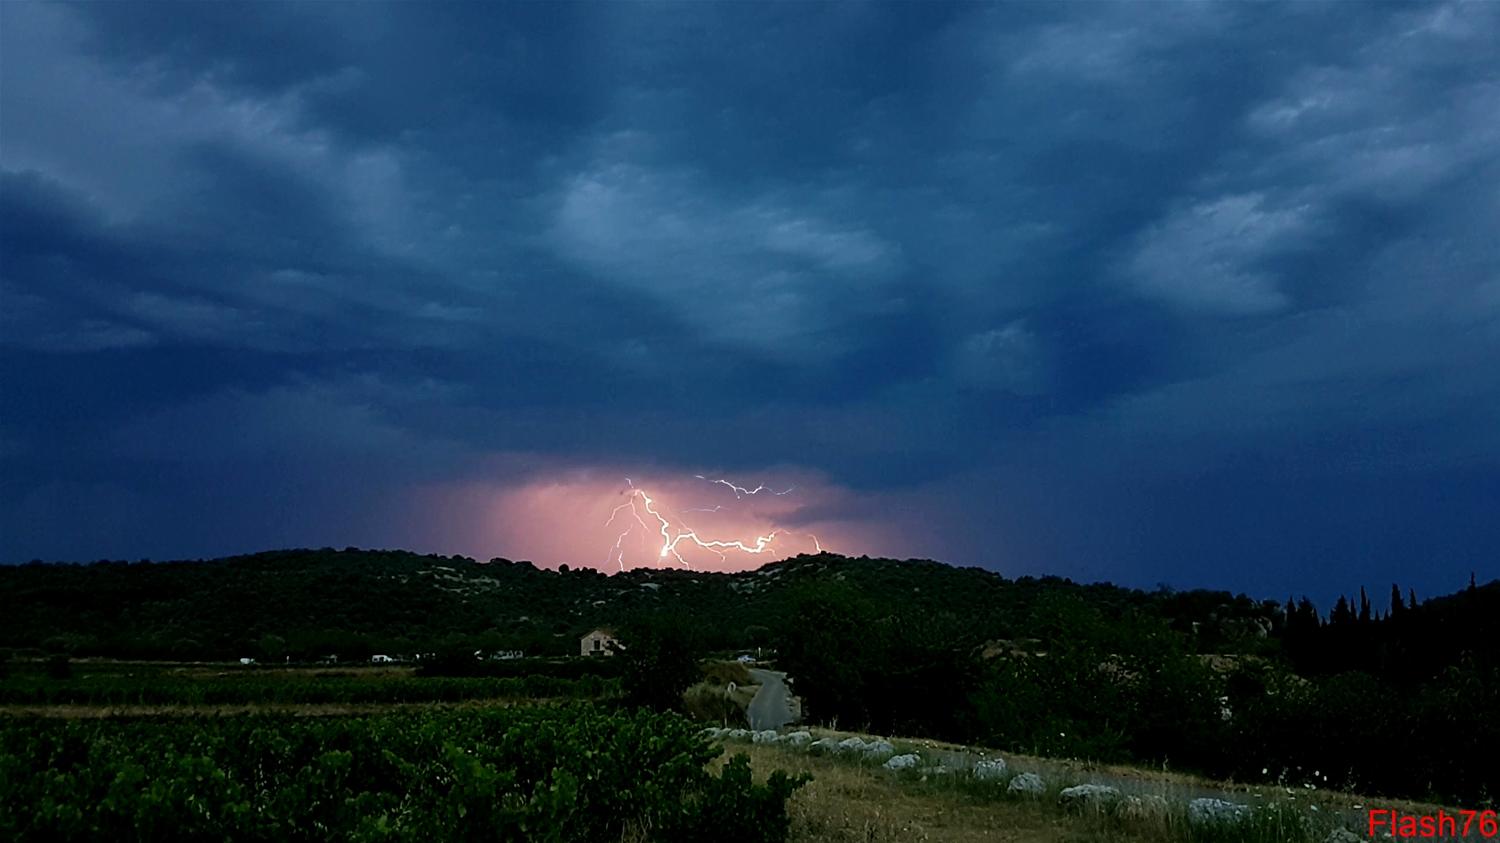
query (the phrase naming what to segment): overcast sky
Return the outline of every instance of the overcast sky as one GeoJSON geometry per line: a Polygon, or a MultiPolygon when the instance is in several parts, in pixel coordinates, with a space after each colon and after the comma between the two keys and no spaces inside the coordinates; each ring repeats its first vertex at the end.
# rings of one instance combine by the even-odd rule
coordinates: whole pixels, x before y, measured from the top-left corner
{"type": "Polygon", "coordinates": [[[0,20],[0,560],[203,557],[287,546],[376,546],[607,566],[617,530],[602,523],[635,484],[711,521],[715,538],[782,527],[788,553],[811,532],[834,551],[933,558],[1018,573],[1245,590],[1266,597],[1409,584],[1429,594],[1500,574],[1500,3],[602,4],[4,4],[0,20]],[[715,478],[792,493],[738,498],[715,478]]]}

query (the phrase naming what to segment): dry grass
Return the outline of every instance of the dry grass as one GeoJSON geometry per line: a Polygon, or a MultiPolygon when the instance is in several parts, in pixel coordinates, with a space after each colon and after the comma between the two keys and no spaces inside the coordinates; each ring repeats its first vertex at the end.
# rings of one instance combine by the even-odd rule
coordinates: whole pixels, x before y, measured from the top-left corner
{"type": "Polygon", "coordinates": [[[745,665],[737,661],[718,660],[708,662],[703,665],[703,671],[706,680],[719,685],[726,685],[733,682],[739,685],[746,685],[754,682],[745,665]]]}
{"type": "MultiPolygon", "coordinates": [[[[877,764],[839,755],[809,754],[806,749],[735,741],[727,745],[728,755],[747,753],[758,778],[778,769],[812,773],[814,780],[795,794],[789,805],[794,841],[947,841],[996,840],[1054,843],[1077,841],[1180,843],[1318,843],[1333,826],[1347,823],[1368,806],[1392,807],[1411,813],[1432,813],[1438,806],[1390,799],[1372,800],[1346,793],[1239,786],[1161,771],[1030,759],[1023,769],[1041,769],[1048,785],[1043,797],[1032,799],[1003,794],[1003,783],[981,783],[963,774],[894,774],[877,764]],[[1135,784],[1125,788],[1132,798],[1081,810],[1059,805],[1058,791],[1069,784],[1087,781],[1105,771],[1135,784]],[[1245,822],[1209,826],[1189,820],[1188,800],[1217,793],[1253,809],[1245,822]]],[[[955,745],[909,739],[898,743],[898,751],[918,751],[930,759],[955,745]]],[[[816,732],[836,738],[840,733],[816,732]]]]}
{"type": "Polygon", "coordinates": [[[708,682],[700,682],[688,688],[683,695],[683,702],[688,715],[694,719],[703,722],[727,725],[741,725],[744,720],[744,706],[731,696],[726,687],[708,682]]]}
{"type": "MultiPolygon", "coordinates": [[[[1183,788],[1199,788],[1223,792],[1231,797],[1238,792],[1248,798],[1258,797],[1265,801],[1276,801],[1288,795],[1305,805],[1318,805],[1320,810],[1341,810],[1356,806],[1378,805],[1416,814],[1434,813],[1440,808],[1453,812],[1457,806],[1415,800],[1372,796],[1329,789],[1305,790],[1301,788],[1289,789],[1277,785],[1218,780],[1203,776],[1166,769],[1043,757],[922,738],[888,737],[903,751],[941,750],[972,753],[987,757],[1001,756],[1018,769],[1037,771],[1048,779],[1075,782],[1090,781],[1095,773],[1121,777],[1156,786],[1155,793],[1170,797],[1183,788]]],[[[867,733],[810,727],[817,737],[830,737],[836,740],[851,736],[868,736],[867,733]]]]}
{"type": "Polygon", "coordinates": [[[744,665],[735,661],[711,661],[703,665],[704,680],[688,688],[684,694],[684,703],[688,714],[695,719],[705,722],[734,726],[744,726],[749,705],[759,688],[744,665]]]}
{"type": "Polygon", "coordinates": [[[1141,843],[1151,838],[1099,827],[1087,818],[1061,815],[1050,806],[1028,802],[1002,802],[974,799],[955,789],[914,787],[878,769],[769,746],[735,744],[727,754],[747,754],[759,779],[776,769],[813,773],[814,779],[795,794],[789,804],[793,843],[895,843],[899,841],[1012,841],[1016,843],[1141,843]]]}

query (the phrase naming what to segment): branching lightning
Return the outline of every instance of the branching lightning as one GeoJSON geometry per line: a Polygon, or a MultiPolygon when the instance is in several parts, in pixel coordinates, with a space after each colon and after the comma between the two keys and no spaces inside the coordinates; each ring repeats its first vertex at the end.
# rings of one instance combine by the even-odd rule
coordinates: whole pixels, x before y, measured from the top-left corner
{"type": "Polygon", "coordinates": [[[775,491],[763,485],[759,485],[754,489],[750,489],[736,485],[728,480],[720,479],[711,480],[703,475],[693,475],[698,479],[728,487],[735,493],[737,500],[745,496],[751,496],[766,492],[776,496],[783,496],[792,491],[796,487],[789,487],[782,491],[775,491]]]}
{"type": "MultiPolygon", "coordinates": [[[[630,521],[619,534],[610,552],[608,561],[612,561],[620,571],[625,571],[624,542],[637,526],[647,535],[654,533],[660,536],[661,542],[657,555],[657,562],[672,557],[682,568],[691,569],[690,565],[678,549],[684,541],[715,554],[721,561],[727,559],[727,552],[739,552],[758,555],[770,552],[775,538],[788,532],[779,528],[750,539],[706,539],[679,517],[674,518],[661,502],[627,477],[628,499],[614,508],[605,524],[609,528],[628,510],[630,521]]],[[[735,494],[737,500],[765,492],[779,497],[791,492],[794,486],[778,492],[763,485],[750,489],[721,479],[711,480],[701,475],[694,475],[699,479],[730,488],[735,494]]],[[[710,508],[690,508],[682,512],[717,512],[723,509],[721,505],[710,508]]],[[[818,553],[824,552],[816,536],[808,533],[818,553]]]]}

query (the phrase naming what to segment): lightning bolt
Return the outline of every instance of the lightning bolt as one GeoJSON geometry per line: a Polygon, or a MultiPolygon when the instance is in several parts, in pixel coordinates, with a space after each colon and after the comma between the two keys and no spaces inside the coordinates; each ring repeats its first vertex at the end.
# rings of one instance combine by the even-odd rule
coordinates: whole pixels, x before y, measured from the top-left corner
{"type": "Polygon", "coordinates": [[[781,491],[776,491],[762,484],[753,489],[739,486],[725,479],[715,479],[711,480],[703,475],[693,475],[698,479],[715,484],[723,485],[731,489],[735,494],[737,499],[747,496],[751,496],[766,492],[776,496],[783,496],[794,490],[793,486],[781,491]]]}
{"type": "MultiPolygon", "coordinates": [[[[638,525],[645,534],[656,533],[662,539],[657,555],[658,562],[671,556],[684,570],[691,567],[678,548],[684,542],[708,551],[725,561],[727,550],[759,555],[771,551],[773,542],[787,530],[777,529],[750,539],[707,539],[680,519],[669,518],[670,512],[644,489],[636,486],[630,477],[626,477],[629,499],[613,508],[604,526],[610,527],[627,511],[634,524],[627,523],[610,550],[606,563],[613,562],[621,572],[625,571],[624,542],[638,525]],[[655,530],[647,521],[655,523],[655,530]]],[[[724,485],[736,492],[736,498],[767,492],[778,496],[787,494],[792,488],[777,492],[762,485],[753,490],[735,485],[725,480],[708,481],[724,485]]],[[[723,506],[709,508],[695,508],[683,511],[718,512],[723,506]]],[[[809,534],[818,552],[822,554],[823,548],[815,535],[809,534]]],[[[699,479],[708,479],[698,474],[699,479]]]]}

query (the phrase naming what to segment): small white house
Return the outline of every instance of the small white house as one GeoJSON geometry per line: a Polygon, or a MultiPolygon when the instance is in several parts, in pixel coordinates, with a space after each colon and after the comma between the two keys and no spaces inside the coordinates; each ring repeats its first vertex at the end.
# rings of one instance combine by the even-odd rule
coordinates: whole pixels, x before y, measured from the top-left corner
{"type": "Polygon", "coordinates": [[[588,633],[580,639],[580,655],[585,656],[613,655],[614,649],[620,646],[611,629],[600,628],[588,633]]]}
{"type": "Polygon", "coordinates": [[[377,664],[391,663],[396,662],[394,658],[388,655],[380,654],[372,655],[370,661],[377,664]]]}

